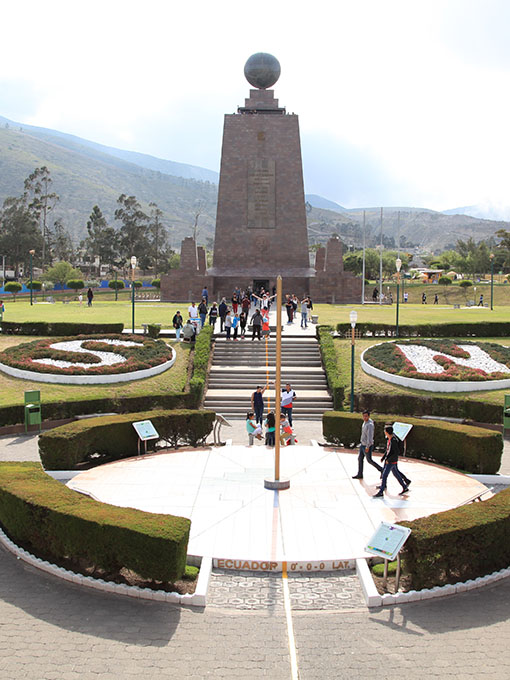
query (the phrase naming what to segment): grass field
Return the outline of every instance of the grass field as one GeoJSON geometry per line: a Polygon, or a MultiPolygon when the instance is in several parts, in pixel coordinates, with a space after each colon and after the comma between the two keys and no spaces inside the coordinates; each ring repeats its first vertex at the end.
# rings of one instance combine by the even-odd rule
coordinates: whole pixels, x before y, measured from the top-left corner
{"type": "MultiPolygon", "coordinates": [[[[176,362],[168,371],[153,377],[141,380],[116,384],[94,385],[67,385],[44,383],[13,378],[0,371],[0,406],[22,404],[24,399],[24,391],[33,390],[40,390],[42,401],[76,401],[99,398],[135,397],[150,394],[176,394],[182,392],[186,384],[187,376],[189,352],[189,345],[184,346],[179,343],[168,343],[175,347],[177,354],[176,362]]],[[[14,336],[0,336],[0,351],[23,342],[30,342],[33,338],[14,336]]]]}
{"type": "MultiPolygon", "coordinates": [[[[442,393],[406,388],[378,379],[365,373],[360,366],[360,358],[362,353],[367,347],[385,340],[378,339],[357,339],[355,347],[355,392],[369,392],[375,394],[395,395],[410,394],[426,396],[441,396],[441,398],[459,400],[482,401],[493,404],[504,405],[504,396],[509,390],[493,390],[470,392],[442,393]]],[[[337,349],[339,373],[346,392],[346,399],[350,394],[351,360],[351,340],[335,339],[337,349]]],[[[483,342],[492,342],[505,345],[510,344],[509,339],[495,338],[484,338],[483,342]]],[[[472,342],[474,338],[467,338],[467,340],[472,342]]]]}
{"type": "MultiPolygon", "coordinates": [[[[5,309],[4,320],[9,321],[64,321],[94,323],[123,322],[126,329],[131,328],[132,318],[132,306],[128,300],[120,299],[118,301],[99,299],[97,295],[91,308],[71,300],[68,305],[58,301],[53,304],[39,303],[30,306],[28,299],[19,299],[15,302],[4,299],[5,309]]],[[[464,322],[479,323],[489,321],[510,321],[510,307],[496,306],[492,311],[488,308],[476,307],[453,309],[452,305],[444,305],[401,303],[399,307],[399,319],[401,324],[464,322]]],[[[395,323],[396,305],[361,304],[349,305],[337,305],[315,304],[313,313],[319,315],[319,323],[335,325],[340,322],[348,322],[351,309],[357,309],[359,322],[370,321],[389,323],[395,323]]],[[[179,309],[186,320],[188,303],[163,303],[155,301],[141,301],[135,303],[135,327],[140,328],[142,323],[160,323],[163,328],[170,328],[173,315],[179,309]]]]}

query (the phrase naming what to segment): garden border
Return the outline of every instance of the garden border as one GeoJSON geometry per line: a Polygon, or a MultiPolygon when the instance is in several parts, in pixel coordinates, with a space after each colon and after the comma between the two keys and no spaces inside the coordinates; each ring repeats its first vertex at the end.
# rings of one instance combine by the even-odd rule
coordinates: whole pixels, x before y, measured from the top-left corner
{"type": "Polygon", "coordinates": [[[370,348],[386,343],[375,343],[363,351],[360,358],[360,364],[363,371],[369,375],[393,384],[403,387],[423,390],[431,392],[438,392],[451,393],[475,391],[494,391],[510,388],[510,378],[505,380],[481,381],[442,381],[411,378],[390,373],[374,367],[363,359],[365,354],[370,348]]]}
{"type": "MultiPolygon", "coordinates": [[[[60,384],[79,384],[81,385],[119,383],[149,378],[164,372],[173,366],[176,360],[176,353],[175,348],[168,346],[172,353],[172,359],[162,364],[145,369],[125,373],[98,375],[75,375],[43,373],[14,368],[0,363],[0,370],[9,375],[15,378],[45,383],[60,384]]],[[[92,368],[96,364],[91,364],[92,368]]]]}

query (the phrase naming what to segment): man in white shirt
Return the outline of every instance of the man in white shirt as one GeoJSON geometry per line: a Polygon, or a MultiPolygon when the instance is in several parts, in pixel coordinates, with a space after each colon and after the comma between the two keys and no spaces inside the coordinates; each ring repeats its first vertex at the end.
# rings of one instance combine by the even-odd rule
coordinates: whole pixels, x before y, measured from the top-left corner
{"type": "Polygon", "coordinates": [[[288,382],[283,390],[282,388],[281,405],[281,410],[283,417],[287,418],[291,427],[292,427],[292,418],[293,402],[296,398],[296,394],[294,390],[292,390],[291,386],[288,382]]]}
{"type": "Polygon", "coordinates": [[[198,320],[199,318],[199,314],[198,309],[193,301],[190,306],[188,308],[189,317],[193,320],[198,320]]]}

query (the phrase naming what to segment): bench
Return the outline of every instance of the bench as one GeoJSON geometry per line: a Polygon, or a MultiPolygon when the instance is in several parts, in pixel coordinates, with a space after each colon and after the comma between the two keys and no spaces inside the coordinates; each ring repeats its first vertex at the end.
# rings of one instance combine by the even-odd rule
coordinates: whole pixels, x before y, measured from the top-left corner
{"type": "Polygon", "coordinates": [[[454,309],[460,309],[461,305],[458,303],[454,303],[453,306],[454,309]]]}

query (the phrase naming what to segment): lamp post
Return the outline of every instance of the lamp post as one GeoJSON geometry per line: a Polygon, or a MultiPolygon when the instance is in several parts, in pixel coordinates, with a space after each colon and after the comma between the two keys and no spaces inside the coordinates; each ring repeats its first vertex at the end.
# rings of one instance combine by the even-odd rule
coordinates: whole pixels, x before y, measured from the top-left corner
{"type": "Polygon", "coordinates": [[[118,301],[118,295],[117,280],[117,276],[118,272],[117,267],[115,267],[115,301],[118,301]]]}
{"type": "Polygon", "coordinates": [[[351,333],[351,387],[350,408],[350,412],[353,413],[354,411],[354,373],[355,351],[355,328],[357,320],[357,313],[354,309],[350,313],[350,320],[352,332],[351,333]]]}
{"type": "Polygon", "coordinates": [[[35,253],[35,249],[34,251],[33,249],[29,251],[30,257],[30,305],[33,305],[33,256],[35,253]]]}
{"type": "Polygon", "coordinates": [[[131,275],[132,281],[132,332],[134,335],[135,329],[135,289],[134,280],[135,270],[137,262],[137,258],[133,255],[131,258],[132,277],[131,275]]]}
{"type": "Polygon", "coordinates": [[[399,337],[399,294],[400,272],[402,264],[402,261],[399,256],[396,260],[397,280],[397,284],[396,299],[397,303],[396,310],[396,337],[399,337]]]}
{"type": "Polygon", "coordinates": [[[494,298],[493,294],[494,274],[494,253],[490,253],[491,273],[491,310],[493,310],[493,298],[494,298]]]}

